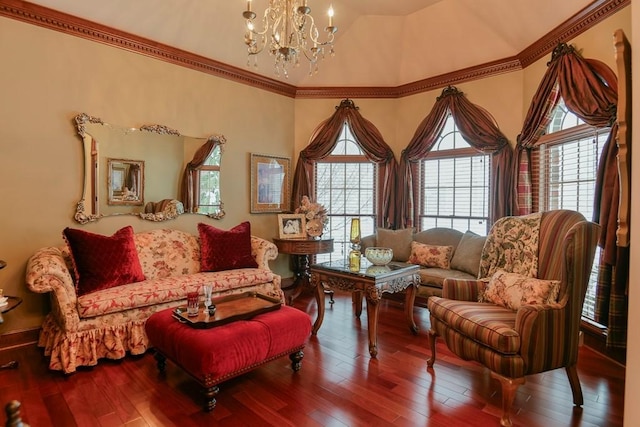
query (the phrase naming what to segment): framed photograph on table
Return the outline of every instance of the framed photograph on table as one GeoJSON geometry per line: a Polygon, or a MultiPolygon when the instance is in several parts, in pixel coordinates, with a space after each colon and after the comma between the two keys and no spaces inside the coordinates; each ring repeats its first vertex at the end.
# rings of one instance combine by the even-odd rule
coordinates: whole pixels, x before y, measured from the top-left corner
{"type": "Polygon", "coordinates": [[[279,239],[286,239],[305,238],[307,237],[306,230],[306,220],[304,214],[278,214],[279,239]]]}
{"type": "Polygon", "coordinates": [[[290,207],[290,158],[282,157],[251,153],[251,200],[250,213],[274,213],[287,211],[290,207]]]}

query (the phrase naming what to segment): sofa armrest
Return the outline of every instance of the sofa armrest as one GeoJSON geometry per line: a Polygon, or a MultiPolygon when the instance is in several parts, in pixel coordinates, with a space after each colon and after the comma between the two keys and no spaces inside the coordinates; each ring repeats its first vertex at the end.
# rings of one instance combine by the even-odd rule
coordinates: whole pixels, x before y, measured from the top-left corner
{"type": "Polygon", "coordinates": [[[52,309],[58,325],[66,331],[78,329],[79,319],[77,308],[77,295],[71,274],[64,259],[62,250],[55,247],[47,247],[39,250],[28,259],[26,271],[26,285],[32,291],[38,293],[46,293],[51,292],[52,309]]]}
{"type": "Polygon", "coordinates": [[[578,353],[578,347],[577,343],[578,337],[562,336],[564,329],[567,314],[566,305],[556,304],[525,305],[519,308],[516,315],[515,329],[521,337],[521,349],[520,353],[524,360],[529,372],[540,372],[566,365],[577,361],[578,353]],[[572,346],[567,343],[572,340],[576,340],[572,346]]]}
{"type": "Polygon", "coordinates": [[[269,261],[275,260],[278,255],[278,251],[277,246],[273,243],[259,237],[251,236],[252,255],[255,259],[258,265],[258,268],[266,270],[270,270],[269,261]]]}
{"type": "Polygon", "coordinates": [[[450,278],[446,278],[443,283],[442,296],[444,298],[452,299],[462,301],[470,301],[477,302],[482,291],[483,292],[486,286],[486,282],[481,280],[456,279],[450,278]]]}

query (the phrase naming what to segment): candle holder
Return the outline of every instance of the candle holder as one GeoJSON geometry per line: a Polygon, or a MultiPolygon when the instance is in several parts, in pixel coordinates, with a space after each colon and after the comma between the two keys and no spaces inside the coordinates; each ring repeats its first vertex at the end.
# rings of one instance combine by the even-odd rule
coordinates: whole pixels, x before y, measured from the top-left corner
{"type": "Polygon", "coordinates": [[[358,218],[352,218],[351,223],[350,236],[351,248],[352,248],[349,254],[349,269],[352,271],[360,271],[361,250],[360,252],[361,247],[360,242],[361,244],[360,219],[358,218]]]}

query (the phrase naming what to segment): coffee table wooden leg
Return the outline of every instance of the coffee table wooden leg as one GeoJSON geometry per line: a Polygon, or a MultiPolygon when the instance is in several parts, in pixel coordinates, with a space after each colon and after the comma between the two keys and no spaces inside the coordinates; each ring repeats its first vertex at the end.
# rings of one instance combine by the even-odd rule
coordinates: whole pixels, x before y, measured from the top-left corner
{"type": "Polygon", "coordinates": [[[375,300],[367,296],[367,312],[369,336],[369,352],[372,358],[376,358],[378,353],[377,344],[377,330],[379,307],[379,300],[375,300]]]}
{"type": "Polygon", "coordinates": [[[419,329],[415,322],[414,315],[414,307],[416,292],[416,286],[413,284],[406,289],[405,309],[405,313],[409,326],[411,332],[415,335],[417,335],[419,329]]]}
{"type": "Polygon", "coordinates": [[[322,285],[322,281],[314,276],[311,276],[311,283],[315,288],[315,297],[317,305],[317,311],[318,309],[317,317],[313,325],[312,334],[316,335],[322,324],[324,316],[325,307],[325,303],[324,286],[322,285]]]}
{"type": "Polygon", "coordinates": [[[292,363],[292,370],[296,372],[300,370],[301,368],[301,362],[303,358],[304,354],[302,350],[296,352],[289,355],[289,357],[292,363]]]}
{"type": "Polygon", "coordinates": [[[211,386],[213,387],[206,388],[204,389],[205,403],[205,411],[209,412],[213,411],[217,403],[215,397],[218,393],[219,391],[219,387],[217,386],[211,386]]]}
{"type": "Polygon", "coordinates": [[[156,351],[154,357],[156,361],[158,370],[160,373],[164,373],[166,368],[166,357],[162,354],[160,352],[156,351]]]}
{"type": "Polygon", "coordinates": [[[352,293],[352,301],[354,305],[354,311],[356,318],[360,318],[362,311],[362,302],[363,298],[362,291],[356,290],[355,289],[352,293]]]}

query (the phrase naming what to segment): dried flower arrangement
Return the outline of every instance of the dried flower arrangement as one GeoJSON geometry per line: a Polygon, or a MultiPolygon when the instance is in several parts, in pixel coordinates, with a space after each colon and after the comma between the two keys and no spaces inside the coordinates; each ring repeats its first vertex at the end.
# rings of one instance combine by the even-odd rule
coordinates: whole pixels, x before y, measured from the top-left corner
{"type": "Polygon", "coordinates": [[[328,218],[327,217],[327,212],[323,205],[316,202],[312,202],[309,197],[306,195],[302,197],[301,205],[295,209],[295,214],[304,214],[308,225],[307,231],[313,236],[317,236],[321,235],[328,218]],[[319,223],[318,230],[310,230],[309,227],[313,227],[314,223],[319,223]]]}

